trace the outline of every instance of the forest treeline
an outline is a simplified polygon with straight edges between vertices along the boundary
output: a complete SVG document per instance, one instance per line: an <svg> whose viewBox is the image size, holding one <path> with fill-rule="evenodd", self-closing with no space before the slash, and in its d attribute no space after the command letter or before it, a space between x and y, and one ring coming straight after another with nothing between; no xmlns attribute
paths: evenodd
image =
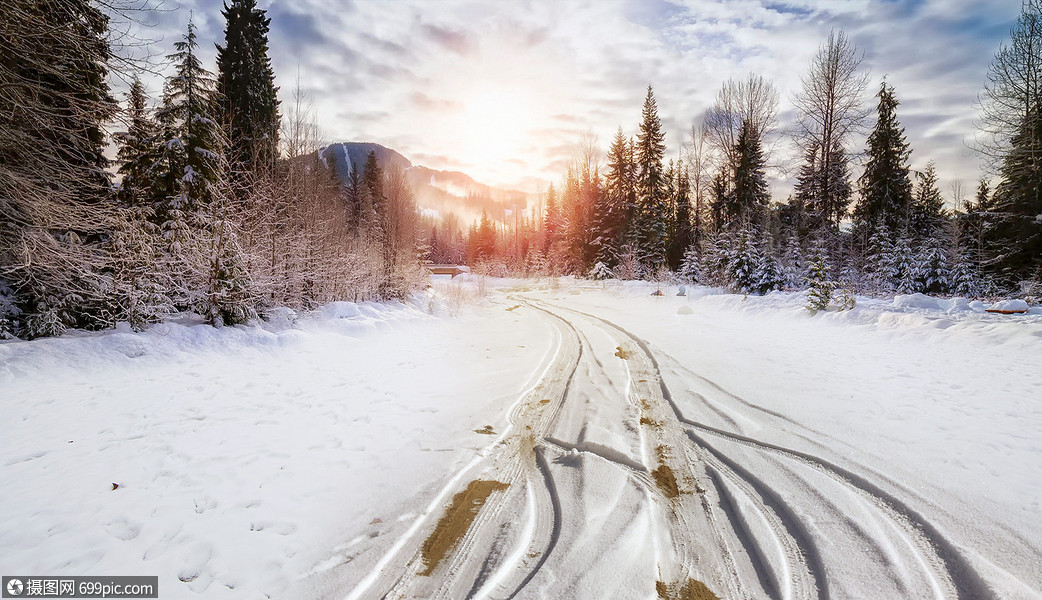
<svg viewBox="0 0 1042 600"><path fill-rule="evenodd" d="M87 0L10 0L0 11L0 338L53 336L70 327L97 329L128 321L135 329L178 313L193 312L218 325L245 323L271 306L307 308L330 301L402 298L423 282L415 241L417 218L411 192L402 171L383 172L373 154L343 185L317 152L317 131L299 87L287 115L282 115L268 49L269 18L252 0L230 0L224 7L225 28L213 72L201 64L197 32L191 23L165 64L168 72L161 98L152 101L135 75L135 66L111 48L110 18L139 18L117 2L101 4ZM108 81L111 71L132 81L123 107L112 96ZM110 127L119 153L114 163L104 156Z"/></svg>
<svg viewBox="0 0 1042 600"><path fill-rule="evenodd" d="M842 32L833 32L819 48L793 101L798 116L791 137L803 156L793 193L785 202L772 201L766 173L771 161L769 149L777 145L778 92L770 81L757 75L725 82L712 105L692 128L681 159L665 162L664 133L652 88L648 89L636 135L628 138L620 127L601 164L597 146L586 138L562 186L547 190L543 214L508 230L485 218L462 237L437 228L428 235L433 255L464 252L485 273L568 274L598 278L673 278L751 293L811 287L867 294L913 293L973 296L1038 292L1042 271L1042 2L1028 0L1010 36L993 59L981 97L980 133L976 149L995 167L997 186L982 177L975 191L956 187L957 207L946 206L932 161L916 172L911 167L912 148L899 121L897 91L884 79L875 94L875 108L865 101L870 81L862 68L863 55ZM852 149L853 137L868 131L865 150Z"/></svg>
<svg viewBox="0 0 1042 600"><path fill-rule="evenodd" d="M919 292L976 296L1038 290L1042 268L1042 0L1026 0L1020 17L992 62L980 98L979 150L995 172L953 208L946 207L932 162L913 172L910 146L898 117L898 93L884 78L871 105L862 55L841 31L829 35L812 61L793 102L798 116L791 137L803 156L794 193L784 202L773 201L766 177L777 142L779 94L770 81L757 75L727 81L691 133L680 159L665 161L665 134L650 85L634 137L619 129L605 154L588 139L562 184L547 190L543 213L502 228L486 217L465 231L452 218L436 223L420 219L404 172L382 168L374 154L340 178L318 152L317 128L298 84L290 107L281 107L268 49L269 19L253 0L230 0L223 8L225 27L212 71L201 62L197 33L191 22L164 66L168 73L160 98L148 98L131 62L114 45L111 18L133 19L117 0L9 0L0 7L0 339L56 335L71 327L97 329L128 321L136 329L179 313L195 313L216 325L245 323L272 307L308 308L334 300L402 299L424 283L423 262L468 262L482 273L680 279L751 293L813 286L816 294L842 287L857 293ZM124 102L116 101L108 84L112 73L131 81ZM114 162L104 154L110 139L118 149ZM866 148L851 146L867 130Z"/></svg>

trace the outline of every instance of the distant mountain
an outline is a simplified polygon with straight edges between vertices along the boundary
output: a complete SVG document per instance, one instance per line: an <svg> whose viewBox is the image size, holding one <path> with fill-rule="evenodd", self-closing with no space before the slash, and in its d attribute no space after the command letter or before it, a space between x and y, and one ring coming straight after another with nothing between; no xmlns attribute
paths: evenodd
<svg viewBox="0 0 1042 600"><path fill-rule="evenodd" d="M375 152L378 163L384 169L395 167L407 170L412 167L413 163L396 151L375 143L363 142L348 142L332 144L320 150L321 156L328 165L331 158L338 174L342 181L346 181L352 164L357 170L361 171L365 164L370 152Z"/></svg>
<svg viewBox="0 0 1042 600"><path fill-rule="evenodd" d="M512 219L516 211L525 210L529 200L528 194L520 191L497 188L476 181L467 174L457 171L442 171L416 165L397 151L375 143L363 142L347 142L332 144L319 150L320 155L327 164L333 165L341 181L346 182L352 167L362 170L370 152L374 152L382 169L399 168L404 170L415 195L417 204L423 214L429 217L444 219L458 219L461 228L480 218L482 211L495 220L506 222Z"/></svg>

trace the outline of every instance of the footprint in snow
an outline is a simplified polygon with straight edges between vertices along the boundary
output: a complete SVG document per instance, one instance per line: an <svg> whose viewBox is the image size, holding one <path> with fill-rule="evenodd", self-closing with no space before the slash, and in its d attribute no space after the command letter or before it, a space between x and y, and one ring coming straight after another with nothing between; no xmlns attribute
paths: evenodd
<svg viewBox="0 0 1042 600"><path fill-rule="evenodd" d="M120 515L102 523L102 528L110 535L125 542L135 538L139 535L141 528L141 524L125 518Z"/></svg>

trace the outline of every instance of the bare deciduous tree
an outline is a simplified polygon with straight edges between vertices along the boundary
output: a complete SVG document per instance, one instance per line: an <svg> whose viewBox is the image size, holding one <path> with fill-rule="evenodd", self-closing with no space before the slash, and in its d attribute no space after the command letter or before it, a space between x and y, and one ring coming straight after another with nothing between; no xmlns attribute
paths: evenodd
<svg viewBox="0 0 1042 600"><path fill-rule="evenodd" d="M832 31L812 60L810 70L802 80L802 89L793 100L799 114L796 121L795 138L805 153L815 152L818 165L813 165L817 181L815 188L822 197L810 199L812 206L837 227L844 214L849 194L835 192L849 189L848 182L835 180L846 176L845 159L846 147L850 137L861 129L871 110L864 102L864 94L868 84L868 75L861 68L864 57L842 31ZM844 164L833 164L842 160Z"/></svg>
<svg viewBox="0 0 1042 600"><path fill-rule="evenodd" d="M757 140L766 147L765 140L776 127L779 102L779 93L771 81L759 75L751 74L745 79L730 79L725 81L718 93L713 106L706 111L704 125L707 130L709 139L718 159L720 167L728 171L733 171L738 159L736 151L738 139L742 132L744 125L748 123L750 136Z"/></svg>
<svg viewBox="0 0 1042 600"><path fill-rule="evenodd" d="M1013 137L1020 132L1028 120L1042 118L1038 113L1042 105L1042 0L1024 0L1022 12L1011 32L1010 41L999 49L989 69L986 82L979 98L980 110L978 125L980 132L975 145L977 150L995 165L1008 153Z"/></svg>

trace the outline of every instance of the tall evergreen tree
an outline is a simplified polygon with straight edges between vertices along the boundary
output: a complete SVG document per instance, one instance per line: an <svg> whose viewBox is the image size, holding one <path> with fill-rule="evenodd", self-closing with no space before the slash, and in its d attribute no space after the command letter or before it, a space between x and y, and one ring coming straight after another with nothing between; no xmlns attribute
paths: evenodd
<svg viewBox="0 0 1042 600"><path fill-rule="evenodd" d="M931 161L922 173L918 174L918 185L909 212L909 228L918 235L922 237L937 237L942 226L946 223L947 215L945 214L943 198L939 189L935 164Z"/></svg>
<svg viewBox="0 0 1042 600"><path fill-rule="evenodd" d="M989 249L988 270L1008 287L1013 287L1021 281L1031 279L1042 281L1042 117L1029 113L1023 124L1022 129L1011 141L1011 147L1003 162L1000 172L1001 180L996 188L988 216L989 226L986 236ZM1042 95L1036 101L1035 111L1042 113Z"/></svg>
<svg viewBox="0 0 1042 600"><path fill-rule="evenodd" d="M552 183L551 183L547 192L543 228L546 238L546 247L543 251L548 251L560 238L564 230L565 224L557 198L556 192Z"/></svg>
<svg viewBox="0 0 1042 600"><path fill-rule="evenodd" d="M211 73L203 67L198 56L198 43L194 23L190 19L185 37L175 44L175 52L168 57L175 65L175 74L167 80L162 106L157 115L161 131L159 158L158 218L167 218L169 210L180 210L194 216L202 213L214 197L216 184L222 175L223 138L215 118L216 83Z"/></svg>
<svg viewBox="0 0 1042 600"><path fill-rule="evenodd" d="M736 146L736 153L738 160L733 179L734 186L728 201L726 213L730 220L745 224L753 221L769 203L769 194L765 172L766 163L760 142L748 125L744 125Z"/></svg>
<svg viewBox="0 0 1042 600"><path fill-rule="evenodd" d="M118 147L117 156L118 172L122 177L117 195L122 205L126 207L143 205L151 199L149 187L152 175L151 171L154 158L154 146L157 141L158 132L156 124L149 114L146 95L140 79L135 77L127 95L128 105L126 112L127 131L113 135Z"/></svg>
<svg viewBox="0 0 1042 600"><path fill-rule="evenodd" d="M383 180L384 176L374 150L369 152L361 176L361 191L359 217L359 228L374 240L382 240L385 229L384 224L384 211L385 200Z"/></svg>
<svg viewBox="0 0 1042 600"><path fill-rule="evenodd" d="M635 167L632 162L631 148L620 127L611 145L608 155L608 161L603 188L595 209L594 220L595 235L592 242L597 250L597 261L613 268L616 264L623 243L627 221L627 207L632 205L634 196L634 177Z"/></svg>
<svg viewBox="0 0 1042 600"><path fill-rule="evenodd" d="M691 210L691 188L690 181L686 167L678 165L676 169L674 191L672 204L674 207L669 248L669 265L672 270L678 270L688 248L692 246L695 240Z"/></svg>
<svg viewBox="0 0 1042 600"><path fill-rule="evenodd" d="M904 231L907 225L908 212L912 197L912 189L908 163L911 152L897 117L896 110L899 103L894 95L894 89L884 81L878 94L877 122L868 139L867 163L860 181L860 199L854 211L855 224L870 237L878 226L885 225L890 231Z"/></svg>
<svg viewBox="0 0 1042 600"><path fill-rule="evenodd" d="M265 11L257 8L255 0L231 0L231 4L225 3L222 13L226 20L224 46L217 45L219 116L220 123L228 129L228 159L233 169L243 169L249 172L271 168L278 154L279 106L273 71L268 53L268 37L270 18L265 16Z"/></svg>
<svg viewBox="0 0 1042 600"><path fill-rule="evenodd" d="M634 243L642 263L652 270L664 264L666 247L666 204L663 160L665 149L665 135L657 110L657 106L651 85L649 86L642 110L642 119L637 139L635 156L637 168L636 188L637 192L637 206L634 221Z"/></svg>

